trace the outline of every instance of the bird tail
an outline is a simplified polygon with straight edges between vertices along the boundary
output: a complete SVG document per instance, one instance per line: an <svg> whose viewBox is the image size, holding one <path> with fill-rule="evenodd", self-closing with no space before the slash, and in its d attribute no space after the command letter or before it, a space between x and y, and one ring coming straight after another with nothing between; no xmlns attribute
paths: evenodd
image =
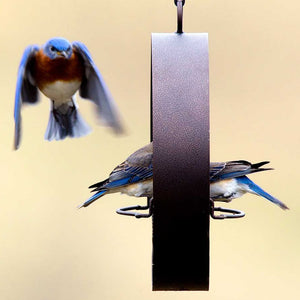
<svg viewBox="0 0 300 300"><path fill-rule="evenodd" d="M87 200L77 207L79 208L86 207L88 206L95 201L104 195L107 191L108 190L102 190L98 192L92 196Z"/></svg>
<svg viewBox="0 0 300 300"><path fill-rule="evenodd" d="M91 131L90 128L83 119L79 113L75 104L72 99L72 102L66 103L56 108L52 103L52 108L50 114L49 120L45 135L45 139L50 141L54 140L61 140L67 137L67 136L72 137L79 137L83 136L87 134Z"/></svg>
<svg viewBox="0 0 300 300"><path fill-rule="evenodd" d="M271 195L266 192L252 181L247 177L245 176L241 177L240 176L239 181L240 181L248 186L248 192L261 196L265 198L273 203L277 205L284 210L289 209L285 204Z"/></svg>

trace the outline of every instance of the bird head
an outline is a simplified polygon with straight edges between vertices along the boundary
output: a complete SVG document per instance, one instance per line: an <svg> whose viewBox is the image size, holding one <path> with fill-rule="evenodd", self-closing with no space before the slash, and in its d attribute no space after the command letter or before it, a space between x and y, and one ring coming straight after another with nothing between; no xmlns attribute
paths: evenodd
<svg viewBox="0 0 300 300"><path fill-rule="evenodd" d="M68 59L71 57L72 53L72 46L69 41L63 38L53 38L46 42L45 46L44 47L44 53L51 59L63 58Z"/></svg>

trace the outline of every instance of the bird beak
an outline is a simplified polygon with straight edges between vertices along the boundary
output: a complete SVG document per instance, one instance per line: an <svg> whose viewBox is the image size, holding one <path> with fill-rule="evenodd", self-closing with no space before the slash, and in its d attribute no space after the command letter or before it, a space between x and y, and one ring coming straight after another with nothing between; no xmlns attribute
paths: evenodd
<svg viewBox="0 0 300 300"><path fill-rule="evenodd" d="M58 51L57 53L58 55L63 57L66 58L69 56L67 55L66 51Z"/></svg>

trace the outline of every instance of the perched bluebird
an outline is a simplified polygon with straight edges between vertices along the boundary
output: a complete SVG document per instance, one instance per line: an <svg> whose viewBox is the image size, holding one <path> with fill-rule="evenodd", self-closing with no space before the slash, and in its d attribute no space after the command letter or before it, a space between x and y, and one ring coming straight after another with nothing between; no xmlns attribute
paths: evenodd
<svg viewBox="0 0 300 300"><path fill-rule="evenodd" d="M153 152L153 144L151 143L138 150L128 157L127 160L115 168L111 173L108 179L90 186L95 194L82 204L78 208L85 207L106 194L120 192L130 196L141 197L153 197L153 170L152 166ZM252 164L246 161L240 160L239 161L219 162L210 164L210 198L214 201L220 201L229 202L233 199L238 198L248 192L265 198L274 203L283 209L289 209L286 205L266 192L248 178L246 175L257 172L271 170L270 168L260 168L269 162L263 162Z"/></svg>
<svg viewBox="0 0 300 300"><path fill-rule="evenodd" d="M16 88L14 116L15 122L15 131L14 148L17 149L20 143L21 127L21 109L22 103L36 103L39 99L38 89L51 100L51 111L47 129L44 138L50 141L63 139L68 136L71 137L79 137L88 134L90 129L78 112L75 100L74 95L78 90L81 97L91 100L96 104L98 115L106 125L111 127L117 132L122 131L115 105L109 91L86 46L80 42L69 43L65 38L52 38L43 46L31 45L26 48L23 54L18 71Z"/></svg>

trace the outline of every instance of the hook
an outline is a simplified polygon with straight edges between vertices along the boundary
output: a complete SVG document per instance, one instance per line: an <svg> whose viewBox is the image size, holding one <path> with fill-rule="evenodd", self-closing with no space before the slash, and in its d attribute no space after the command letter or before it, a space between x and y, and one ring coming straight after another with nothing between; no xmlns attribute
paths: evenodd
<svg viewBox="0 0 300 300"><path fill-rule="evenodd" d="M147 200L147 204L146 206L142 206L138 205L126 207L120 208L116 211L119 214L129 216L133 216L137 218L148 218L152 216L152 202L153 198L149 198L148 196ZM148 213L146 213L144 214L132 211L133 210L146 210L149 209Z"/></svg>
<svg viewBox="0 0 300 300"><path fill-rule="evenodd" d="M213 219L220 219L235 218L240 218L245 216L245 214L243 211L232 209L219 207L215 207L214 204L214 202L211 198L210 203L210 214ZM229 214L225 214L215 215L216 210L217 211L224 212L230 213Z"/></svg>
<svg viewBox="0 0 300 300"><path fill-rule="evenodd" d="M177 7L177 2L182 2L182 6L184 6L185 2L185 0L174 0L174 3Z"/></svg>
<svg viewBox="0 0 300 300"><path fill-rule="evenodd" d="M183 33L182 28L183 12L183 7L185 3L185 0L174 0L174 2L177 7L177 33Z"/></svg>

